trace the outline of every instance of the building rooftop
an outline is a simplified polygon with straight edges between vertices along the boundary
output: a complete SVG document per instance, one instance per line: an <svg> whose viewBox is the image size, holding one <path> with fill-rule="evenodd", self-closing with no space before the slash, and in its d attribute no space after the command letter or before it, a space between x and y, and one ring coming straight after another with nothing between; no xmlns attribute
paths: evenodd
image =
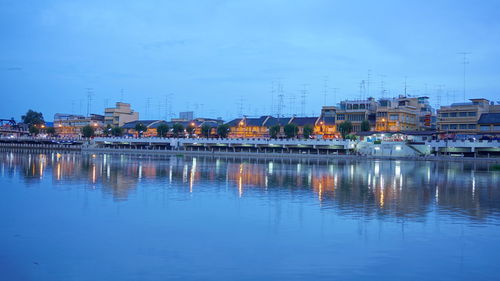
<svg viewBox="0 0 500 281"><path fill-rule="evenodd" d="M127 129L134 129L137 124L142 124L146 126L148 128L155 128L162 122L166 122L162 120L135 120L137 121L132 121L124 124L122 127L122 128ZM152 126L157 125L154 127Z"/></svg>
<svg viewBox="0 0 500 281"><path fill-rule="evenodd" d="M479 121L478 119L478 124L500 124L500 113L484 113L482 114L481 115Z"/></svg>

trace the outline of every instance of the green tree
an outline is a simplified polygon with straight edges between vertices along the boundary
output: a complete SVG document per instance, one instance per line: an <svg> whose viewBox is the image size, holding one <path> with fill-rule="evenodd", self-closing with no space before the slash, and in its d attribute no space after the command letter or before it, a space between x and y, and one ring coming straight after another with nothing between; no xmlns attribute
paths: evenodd
<svg viewBox="0 0 500 281"><path fill-rule="evenodd" d="M203 124L201 127L201 133L204 137L209 138L210 136L211 131L212 127L211 126L207 124Z"/></svg>
<svg viewBox="0 0 500 281"><path fill-rule="evenodd" d="M279 133L280 133L281 127L278 125L274 125L269 128L269 134L271 138L276 139Z"/></svg>
<svg viewBox="0 0 500 281"><path fill-rule="evenodd" d="M56 133L56 131L54 127L47 127L46 129L46 133L51 136L54 136Z"/></svg>
<svg viewBox="0 0 500 281"><path fill-rule="evenodd" d="M138 134L140 138L143 134L143 132L147 131L148 128L142 123L137 123L134 128L137 133L138 133Z"/></svg>
<svg viewBox="0 0 500 281"><path fill-rule="evenodd" d="M39 130L38 127L37 127L34 125L30 125L29 128L29 133L34 136L38 134L39 134Z"/></svg>
<svg viewBox="0 0 500 281"><path fill-rule="evenodd" d="M157 136L160 137L166 137L168 133L169 129L169 126L167 124L163 123L159 125L156 130L157 130Z"/></svg>
<svg viewBox="0 0 500 281"><path fill-rule="evenodd" d="M22 116L23 123L30 125L40 125L45 124L44 117L43 119L43 115L41 112L37 112L30 109L31 110L28 110L26 114Z"/></svg>
<svg viewBox="0 0 500 281"><path fill-rule="evenodd" d="M109 124L108 123L104 130L104 134L109 137L110 136L112 135L112 129L113 129L111 125Z"/></svg>
<svg viewBox="0 0 500 281"><path fill-rule="evenodd" d="M186 127L186 130L190 137L191 136L194 134L194 133L196 129L196 127L194 125L190 124Z"/></svg>
<svg viewBox="0 0 500 281"><path fill-rule="evenodd" d="M228 135L230 130L229 126L226 124L222 124L217 127L217 133L220 138L227 138Z"/></svg>
<svg viewBox="0 0 500 281"><path fill-rule="evenodd" d="M111 130L111 135L115 136L116 137L122 136L123 132L123 129L120 127L113 127Z"/></svg>
<svg viewBox="0 0 500 281"><path fill-rule="evenodd" d="M284 131L286 138L293 138L297 135L298 131L298 127L294 124L288 124L284 126Z"/></svg>
<svg viewBox="0 0 500 281"><path fill-rule="evenodd" d="M370 131L371 127L369 122L368 120L364 120L361 122L360 129L363 132Z"/></svg>
<svg viewBox="0 0 500 281"><path fill-rule="evenodd" d="M305 139L309 139L311 135L312 135L314 131L313 127L309 125L305 125L303 129L303 136Z"/></svg>
<svg viewBox="0 0 500 281"><path fill-rule="evenodd" d="M94 136L95 131L93 127L89 125L85 125L87 126L82 127L81 132L84 138L90 138Z"/></svg>
<svg viewBox="0 0 500 281"><path fill-rule="evenodd" d="M338 125L338 130L341 134L342 138L345 139L348 134L352 132L353 127L351 122L350 121L346 121Z"/></svg>
<svg viewBox="0 0 500 281"><path fill-rule="evenodd" d="M184 132L184 126L182 124L176 123L173 126L173 132L176 137L179 137L180 134Z"/></svg>

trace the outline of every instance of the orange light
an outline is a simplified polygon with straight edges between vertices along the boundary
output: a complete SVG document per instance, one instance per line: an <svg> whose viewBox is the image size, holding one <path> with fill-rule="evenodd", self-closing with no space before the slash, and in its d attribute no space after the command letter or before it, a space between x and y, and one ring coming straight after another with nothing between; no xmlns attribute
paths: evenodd
<svg viewBox="0 0 500 281"><path fill-rule="evenodd" d="M195 123L193 122L192 121L191 126L195 126Z"/></svg>

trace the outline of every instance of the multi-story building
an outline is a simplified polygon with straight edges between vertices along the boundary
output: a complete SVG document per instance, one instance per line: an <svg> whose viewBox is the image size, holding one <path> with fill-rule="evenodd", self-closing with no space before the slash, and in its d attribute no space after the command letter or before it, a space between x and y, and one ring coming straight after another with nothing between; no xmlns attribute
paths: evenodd
<svg viewBox="0 0 500 281"><path fill-rule="evenodd" d="M432 129L432 122L433 110L428 101L428 97L414 97L400 96L396 98L380 99L378 105L376 112L376 131L386 131L390 132L405 131L427 130Z"/></svg>
<svg viewBox="0 0 500 281"><path fill-rule="evenodd" d="M116 107L112 108L105 108L105 124L117 127L121 127L126 123L138 120L139 118L139 113L132 110L130 104L121 102L117 102Z"/></svg>
<svg viewBox="0 0 500 281"><path fill-rule="evenodd" d="M361 130L361 124L365 119L369 122L371 127L374 128L375 126L376 117L377 103L375 99L371 97L365 100L350 100L341 101L336 111L336 118L335 122L337 126L342 123L346 121L350 121L353 126L353 132L357 132Z"/></svg>
<svg viewBox="0 0 500 281"><path fill-rule="evenodd" d="M499 113L493 112L495 113L485 113L481 114L481 116L478 121L479 130L481 134L492 134L496 135L500 134L500 113Z"/></svg>
<svg viewBox="0 0 500 281"><path fill-rule="evenodd" d="M54 127L57 134L61 136L74 137L81 136L81 129L86 126L91 126L95 128L95 134L101 134L104 126L104 115L92 114L90 116L86 117L82 115L70 114L56 113L54 116Z"/></svg>
<svg viewBox="0 0 500 281"><path fill-rule="evenodd" d="M482 114L487 113L491 111L495 111L495 105L490 105L489 100L482 98L477 99L470 99L471 102L463 103L454 103L449 106L441 106L438 112L437 128L439 132L458 134L475 134L479 133L478 122Z"/></svg>

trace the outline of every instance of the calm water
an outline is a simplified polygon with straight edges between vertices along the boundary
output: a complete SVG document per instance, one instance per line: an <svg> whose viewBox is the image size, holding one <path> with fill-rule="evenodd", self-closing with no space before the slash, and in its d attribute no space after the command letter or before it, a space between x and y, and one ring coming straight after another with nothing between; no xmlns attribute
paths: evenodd
<svg viewBox="0 0 500 281"><path fill-rule="evenodd" d="M269 161L250 159L187 157L161 157L105 155L4 153L0 154L0 280L334 280L500 280L500 173L481 163L378 161L315 161L281 160Z"/></svg>

